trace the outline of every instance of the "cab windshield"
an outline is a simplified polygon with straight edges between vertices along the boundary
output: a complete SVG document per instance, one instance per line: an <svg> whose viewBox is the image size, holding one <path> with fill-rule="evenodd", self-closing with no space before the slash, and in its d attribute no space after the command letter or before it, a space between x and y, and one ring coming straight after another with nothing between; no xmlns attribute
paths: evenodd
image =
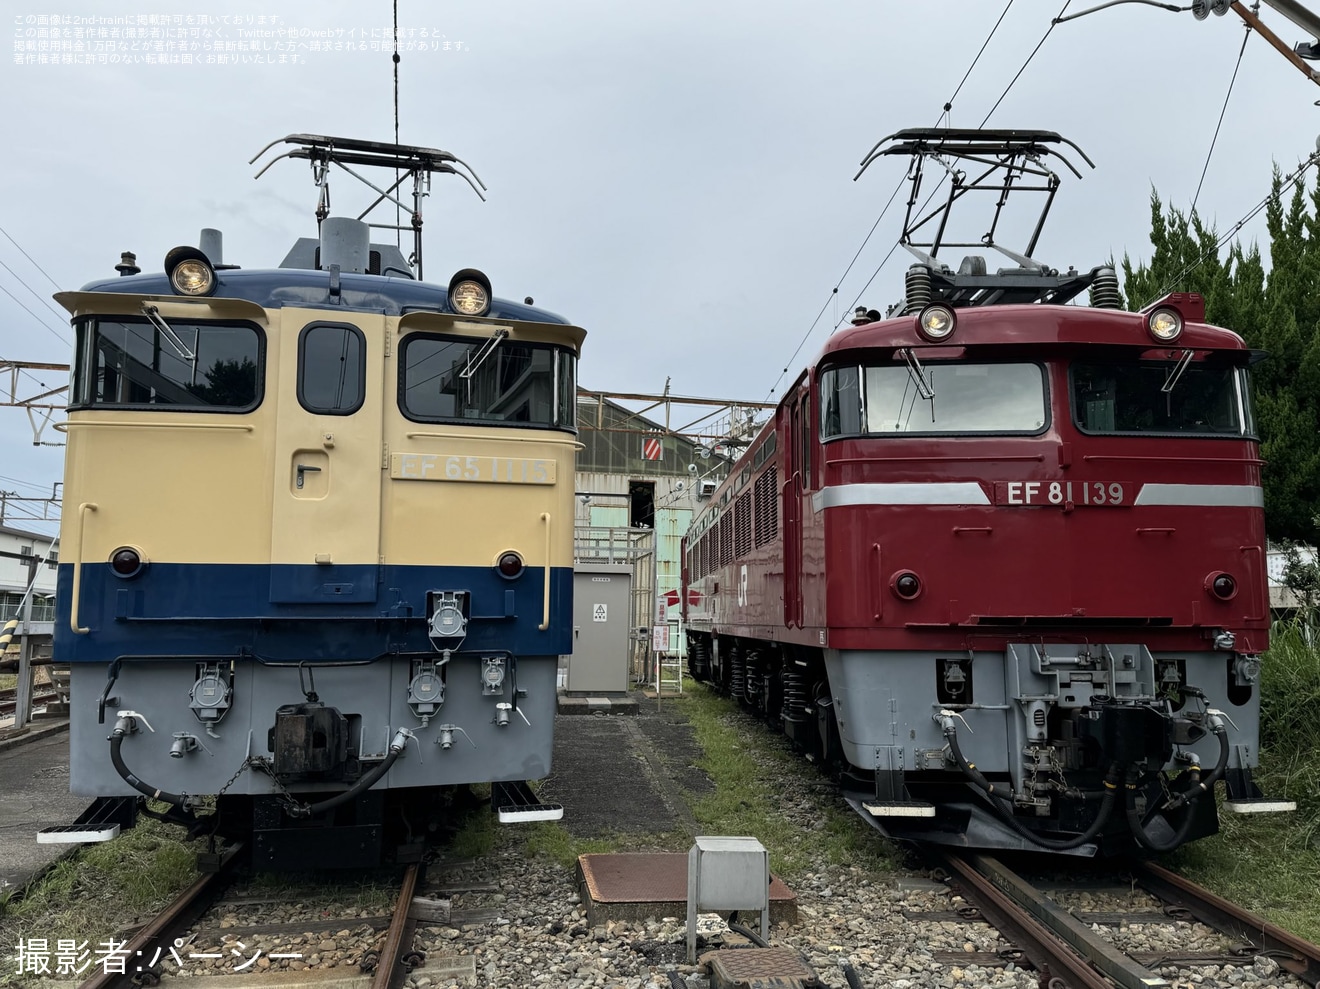
<svg viewBox="0 0 1320 989"><path fill-rule="evenodd" d="M574 429L576 408L574 356L567 348L505 339L483 354L481 349L491 341L473 337L446 337L430 334L413 334L404 338L400 368L400 406L407 417L415 421L447 421Z"/></svg>
<svg viewBox="0 0 1320 989"><path fill-rule="evenodd" d="M146 320L127 319L86 320L77 326L77 351L71 391L72 406L149 407L156 410L242 412L255 408L260 400L264 339L259 329L251 324L196 323L170 318L168 335Z"/></svg>
<svg viewBox="0 0 1320 989"><path fill-rule="evenodd" d="M1246 370L1242 368L1169 361L1142 361L1126 363L1074 363L1070 370L1073 414L1078 429L1093 434L1164 434L1218 436L1254 435Z"/></svg>
<svg viewBox="0 0 1320 989"><path fill-rule="evenodd" d="M1044 367L1035 363L980 363L952 362L923 364L915 363L832 368L821 375L821 435L826 439L845 436L911 434L1033 434L1044 430L1049 420Z"/></svg>

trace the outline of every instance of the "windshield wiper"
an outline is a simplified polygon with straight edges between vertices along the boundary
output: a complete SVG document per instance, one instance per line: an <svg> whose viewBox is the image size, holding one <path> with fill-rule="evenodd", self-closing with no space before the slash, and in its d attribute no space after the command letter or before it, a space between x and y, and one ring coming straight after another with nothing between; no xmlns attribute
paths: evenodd
<svg viewBox="0 0 1320 989"><path fill-rule="evenodd" d="M501 327L481 346L474 356L469 356L466 368L458 375L462 379L471 379L481 365L510 334L509 329Z"/></svg>
<svg viewBox="0 0 1320 989"><path fill-rule="evenodd" d="M196 355L190 351L172 328L160 314L157 307L148 303L142 303L141 311L159 332L164 337L183 360L191 362L195 360Z"/></svg>
<svg viewBox="0 0 1320 989"><path fill-rule="evenodd" d="M925 400L932 400L934 396L933 387L926 377L924 370L914 352L911 348L901 348L900 353L906 362L909 376L916 388L920 397Z"/></svg>
<svg viewBox="0 0 1320 989"><path fill-rule="evenodd" d="M1161 388L1162 393L1168 394L1173 391L1194 355L1194 350L1185 350L1175 366L1171 369L1169 374Z"/></svg>

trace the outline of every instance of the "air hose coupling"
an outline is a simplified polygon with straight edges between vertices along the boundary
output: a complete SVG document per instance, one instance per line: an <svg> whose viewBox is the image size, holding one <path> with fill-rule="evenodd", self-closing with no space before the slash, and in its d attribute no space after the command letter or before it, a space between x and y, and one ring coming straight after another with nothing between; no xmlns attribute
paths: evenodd
<svg viewBox="0 0 1320 989"><path fill-rule="evenodd" d="M1191 785L1185 790L1168 801L1164 810L1176 810L1212 792L1215 784L1223 775L1227 766L1230 750L1230 746L1226 724L1233 723L1224 712L1210 708L1206 713L1206 724L1219 741L1219 754L1216 764L1206 776L1201 776L1201 767L1194 763L1188 770Z"/></svg>
<svg viewBox="0 0 1320 989"><path fill-rule="evenodd" d="M121 738L138 732L138 722L140 721L146 728L154 733L154 729L143 715L135 711L129 710L120 710L117 714L117 719L109 740L117 737Z"/></svg>

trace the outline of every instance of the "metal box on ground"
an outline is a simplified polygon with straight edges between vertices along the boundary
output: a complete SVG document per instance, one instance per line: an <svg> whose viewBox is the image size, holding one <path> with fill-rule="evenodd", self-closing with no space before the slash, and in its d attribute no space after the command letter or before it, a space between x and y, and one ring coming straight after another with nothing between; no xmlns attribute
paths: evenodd
<svg viewBox="0 0 1320 989"><path fill-rule="evenodd" d="M612 921L642 922L647 919L683 915L686 905L689 856L685 853L617 853L581 855L578 860L579 886L589 923L595 927ZM778 878L771 874L769 893L771 923L796 924L798 919L795 893Z"/></svg>
<svg viewBox="0 0 1320 989"><path fill-rule="evenodd" d="M761 936L764 941L768 936L770 875L767 849L753 837L697 836L689 854L687 901L687 956L689 965L695 962L697 914L703 911L756 910L760 912Z"/></svg>
<svg viewBox="0 0 1320 989"><path fill-rule="evenodd" d="M568 663L567 692L596 694L625 693L628 689L629 636L632 632L631 598L632 566L627 564L577 564L574 574L574 627L573 652Z"/></svg>

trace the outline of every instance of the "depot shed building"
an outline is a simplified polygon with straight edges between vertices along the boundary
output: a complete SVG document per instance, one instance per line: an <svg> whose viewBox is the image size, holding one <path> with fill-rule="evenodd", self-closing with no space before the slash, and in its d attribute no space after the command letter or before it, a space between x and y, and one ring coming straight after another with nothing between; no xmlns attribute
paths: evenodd
<svg viewBox="0 0 1320 989"><path fill-rule="evenodd" d="M681 542L695 511L724 475L728 462L716 452L600 395L580 392L578 399L579 450L576 471L575 555L580 563L626 562L634 564L633 625L636 629L631 666L638 677L650 667L651 628L660 623L669 626L670 654L683 655L685 645L680 620Z"/></svg>

